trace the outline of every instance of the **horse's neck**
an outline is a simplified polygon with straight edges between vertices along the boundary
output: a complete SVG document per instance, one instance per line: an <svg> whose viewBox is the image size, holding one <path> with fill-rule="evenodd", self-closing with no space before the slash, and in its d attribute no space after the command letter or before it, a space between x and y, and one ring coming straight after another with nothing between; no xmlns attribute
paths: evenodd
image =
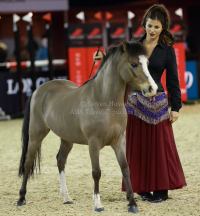
<svg viewBox="0 0 200 216"><path fill-rule="evenodd" d="M126 85L121 78L119 73L117 71L118 62L120 62L115 59L113 59L109 62L110 61L106 62L105 63L95 80L95 90L96 88L105 100L111 100L115 101L122 102L124 101L124 97L125 89Z"/></svg>

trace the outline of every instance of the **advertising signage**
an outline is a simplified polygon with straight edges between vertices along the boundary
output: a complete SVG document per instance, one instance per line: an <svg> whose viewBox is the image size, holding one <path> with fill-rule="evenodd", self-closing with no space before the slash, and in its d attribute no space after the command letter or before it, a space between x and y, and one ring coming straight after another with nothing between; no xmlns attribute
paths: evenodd
<svg viewBox="0 0 200 216"><path fill-rule="evenodd" d="M69 24L68 35L69 46L68 50L69 62L69 74L70 80L74 82L79 86L83 84L89 77L92 67L94 61L93 58L94 53L97 51L98 47L103 51L102 42L102 25L98 23L94 24ZM93 69L91 75L92 77L96 72L100 64L100 62L96 61Z"/></svg>
<svg viewBox="0 0 200 216"><path fill-rule="evenodd" d="M17 77L17 73L1 72L0 75L0 93L1 91L0 98L0 107L8 114L13 114L18 113L22 110L20 110L19 96L20 98L19 91L19 85ZM22 74L22 82L23 86L22 91L23 104L24 106L27 99L32 93L32 89L33 83L31 77L31 72L29 71L24 71ZM40 86L43 83L49 81L49 73L47 70L46 72L42 71L37 71L36 82L36 88ZM55 69L54 74L55 75L53 79L67 79L65 70L56 70Z"/></svg>
<svg viewBox="0 0 200 216"><path fill-rule="evenodd" d="M125 33L125 24L123 23L110 23L110 27L108 31L108 43L109 45L113 44L117 44L121 43L121 40L126 38Z"/></svg>
<svg viewBox="0 0 200 216"><path fill-rule="evenodd" d="M67 0L0 0L0 12L21 12L38 11L36 12L43 11L64 11L69 9L69 1Z"/></svg>
<svg viewBox="0 0 200 216"><path fill-rule="evenodd" d="M69 46L72 47L86 47L88 46L93 47L102 46L102 25L98 23L92 24L71 24L70 22L69 27L69 32L68 36Z"/></svg>
<svg viewBox="0 0 200 216"><path fill-rule="evenodd" d="M197 65L196 61L192 60L194 61L186 61L186 75L185 73L186 79L186 86L188 97L188 99L194 99L198 98L198 80L197 73L198 75L197 69Z"/></svg>

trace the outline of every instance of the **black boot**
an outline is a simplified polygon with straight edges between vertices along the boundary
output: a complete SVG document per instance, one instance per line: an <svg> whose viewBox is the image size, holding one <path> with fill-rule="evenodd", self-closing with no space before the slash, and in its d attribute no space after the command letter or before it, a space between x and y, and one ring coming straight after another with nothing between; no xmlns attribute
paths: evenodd
<svg viewBox="0 0 200 216"><path fill-rule="evenodd" d="M147 192L143 193L138 193L138 196L139 194L141 198L145 201L146 200L153 203L162 202L162 199L159 197L157 197L153 196L150 192Z"/></svg>
<svg viewBox="0 0 200 216"><path fill-rule="evenodd" d="M167 200L168 198L168 190L158 190L160 191L155 191L153 192L153 196L162 198L162 200Z"/></svg>
<svg viewBox="0 0 200 216"><path fill-rule="evenodd" d="M138 194L144 201L147 200L147 201L152 200L150 199L154 196L149 192L144 192L146 193L138 193Z"/></svg>

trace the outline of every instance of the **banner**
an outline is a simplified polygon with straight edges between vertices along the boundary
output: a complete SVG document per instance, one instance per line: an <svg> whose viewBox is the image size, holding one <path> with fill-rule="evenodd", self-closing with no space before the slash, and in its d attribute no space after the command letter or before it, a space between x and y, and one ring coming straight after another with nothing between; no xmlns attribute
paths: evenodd
<svg viewBox="0 0 200 216"><path fill-rule="evenodd" d="M186 84L188 99L194 99L198 98L198 85L197 68L196 61L186 61L186 75L185 73L186 79L185 77L186 81Z"/></svg>
<svg viewBox="0 0 200 216"><path fill-rule="evenodd" d="M69 45L68 52L69 74L70 80L74 82L79 86L86 81L88 77L87 74L87 53L86 48L87 42L86 38L85 25L83 24L69 24L69 30L68 39Z"/></svg>
<svg viewBox="0 0 200 216"><path fill-rule="evenodd" d="M121 40L126 38L125 31L125 23L110 23L110 26L108 34L108 40L110 44L107 45L117 44L121 43Z"/></svg>
<svg viewBox="0 0 200 216"><path fill-rule="evenodd" d="M133 25L132 30L132 38L136 40L137 40L141 39L144 34L143 30L143 26L142 28L141 23L137 22L133 22L132 27Z"/></svg>
<svg viewBox="0 0 200 216"><path fill-rule="evenodd" d="M78 24L69 24L68 31L68 37L69 47L86 47L87 45L86 31L85 24L81 24L82 23Z"/></svg>
<svg viewBox="0 0 200 216"><path fill-rule="evenodd" d="M0 107L4 110L6 114L14 114L20 112L19 88L19 85L17 81L17 74L15 73L6 73L1 72L0 75L0 93L1 91L0 98ZM29 72L24 72L23 75L22 81L23 85L23 89L22 89L24 100L24 105L25 103L27 98L32 94L32 90L31 90L33 83L32 84L31 73ZM37 72L36 84L36 88L42 84L43 83L49 81L49 73L47 72ZM64 70L58 70L54 72L55 77L53 78L55 79L66 79L66 71Z"/></svg>
<svg viewBox="0 0 200 216"><path fill-rule="evenodd" d="M97 51L98 47L102 48L102 25L98 23L96 24L69 24L69 33L68 37L69 45L68 51L69 65L69 74L70 80L74 82L79 86L83 84L86 80L88 80L92 67L94 61L93 58L94 53ZM99 62L95 62L91 77L92 76L96 73L96 72L100 64Z"/></svg>
<svg viewBox="0 0 200 216"><path fill-rule="evenodd" d="M69 9L69 1L67 0L0 0L0 12L28 12L33 11L31 12L38 11L36 12L45 11L65 11Z"/></svg>
<svg viewBox="0 0 200 216"><path fill-rule="evenodd" d="M98 23L93 23L95 24L85 24L85 30L87 42L87 47L95 47L102 46L102 24Z"/></svg>
<svg viewBox="0 0 200 216"><path fill-rule="evenodd" d="M184 41L183 28L184 25L183 20L175 20L171 22L171 25L170 30L173 35L176 39L176 42L182 42Z"/></svg>

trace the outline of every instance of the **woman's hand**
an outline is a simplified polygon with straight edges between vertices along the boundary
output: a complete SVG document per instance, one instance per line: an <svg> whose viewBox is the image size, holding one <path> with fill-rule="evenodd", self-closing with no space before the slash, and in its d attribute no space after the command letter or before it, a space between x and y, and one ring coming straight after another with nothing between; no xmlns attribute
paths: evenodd
<svg viewBox="0 0 200 216"><path fill-rule="evenodd" d="M99 51L97 57L96 54L97 53L96 51L93 57L94 61L100 61L103 57L103 52Z"/></svg>
<svg viewBox="0 0 200 216"><path fill-rule="evenodd" d="M171 124L178 120L179 116L179 112L173 111L171 111L170 114L170 120Z"/></svg>

